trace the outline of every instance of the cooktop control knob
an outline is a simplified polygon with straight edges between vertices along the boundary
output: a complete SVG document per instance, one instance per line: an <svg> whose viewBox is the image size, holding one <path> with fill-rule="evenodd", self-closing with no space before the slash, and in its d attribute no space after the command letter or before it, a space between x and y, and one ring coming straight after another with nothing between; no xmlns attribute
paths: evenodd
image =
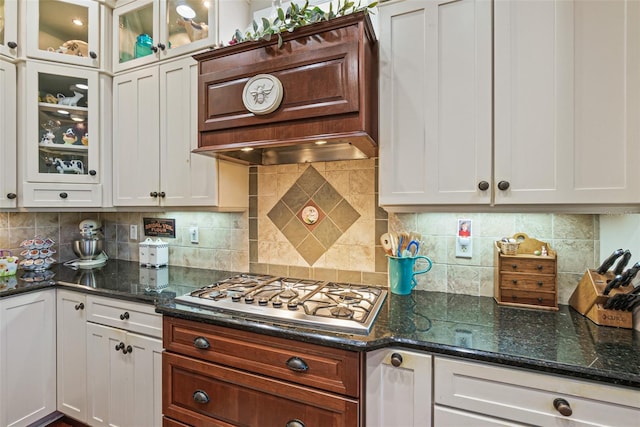
<svg viewBox="0 0 640 427"><path fill-rule="evenodd" d="M244 300L246 304L252 304L254 301L254 297L251 295L247 295Z"/></svg>

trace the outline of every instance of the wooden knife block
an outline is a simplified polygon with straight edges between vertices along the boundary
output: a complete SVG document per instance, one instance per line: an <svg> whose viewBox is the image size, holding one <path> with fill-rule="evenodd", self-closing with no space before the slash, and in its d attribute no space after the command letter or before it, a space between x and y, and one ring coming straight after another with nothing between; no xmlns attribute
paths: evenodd
<svg viewBox="0 0 640 427"><path fill-rule="evenodd" d="M603 292L608 281L614 278L611 272L601 275L594 269L589 269L584 274L569 301L570 306L583 315L584 315L598 325L619 327L632 329L633 325L632 312L606 309L603 306L609 298L619 293L626 293L618 288L612 289L609 295L604 295Z"/></svg>

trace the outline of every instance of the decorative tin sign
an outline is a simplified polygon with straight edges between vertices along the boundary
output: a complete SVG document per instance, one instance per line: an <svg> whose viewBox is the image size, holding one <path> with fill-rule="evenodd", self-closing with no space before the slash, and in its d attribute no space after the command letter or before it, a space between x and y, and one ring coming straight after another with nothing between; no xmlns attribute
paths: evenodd
<svg viewBox="0 0 640 427"><path fill-rule="evenodd" d="M175 219L165 218L143 218L144 230L144 236L157 236L175 238Z"/></svg>

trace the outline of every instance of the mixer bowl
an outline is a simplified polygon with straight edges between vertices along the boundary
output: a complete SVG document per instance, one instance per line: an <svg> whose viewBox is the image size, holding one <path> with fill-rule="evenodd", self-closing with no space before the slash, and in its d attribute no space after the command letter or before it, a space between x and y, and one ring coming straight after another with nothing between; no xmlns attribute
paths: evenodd
<svg viewBox="0 0 640 427"><path fill-rule="evenodd" d="M74 240L72 243L72 248L74 252L80 259L85 260L89 260L94 258L100 254L103 250L103 239L82 239L80 240Z"/></svg>

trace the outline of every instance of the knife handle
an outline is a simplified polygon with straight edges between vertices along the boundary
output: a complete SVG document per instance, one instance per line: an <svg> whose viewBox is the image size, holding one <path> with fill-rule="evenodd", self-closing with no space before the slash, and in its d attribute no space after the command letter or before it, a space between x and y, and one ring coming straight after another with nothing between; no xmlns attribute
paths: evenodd
<svg viewBox="0 0 640 427"><path fill-rule="evenodd" d="M620 286L620 282L622 281L622 275L617 275L608 283L603 291L603 295L608 295L613 288L616 288Z"/></svg>
<svg viewBox="0 0 640 427"><path fill-rule="evenodd" d="M621 256L624 252L624 250L622 249L618 249L613 252L600 266L597 270L597 273L602 275L605 274L614 263L617 258Z"/></svg>
<svg viewBox="0 0 640 427"><path fill-rule="evenodd" d="M622 256L616 265L613 271L614 275L618 275L622 274L632 255L630 251L629 250L625 250Z"/></svg>

